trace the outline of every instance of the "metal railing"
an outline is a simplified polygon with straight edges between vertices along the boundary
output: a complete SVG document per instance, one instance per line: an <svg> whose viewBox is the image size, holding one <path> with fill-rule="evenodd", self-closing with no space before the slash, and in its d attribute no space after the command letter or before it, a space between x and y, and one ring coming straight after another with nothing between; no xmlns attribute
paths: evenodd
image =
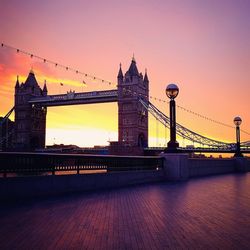
<svg viewBox="0 0 250 250"><path fill-rule="evenodd" d="M5 178L9 173L22 174L37 174L41 173L46 172L54 174L59 171L75 171L78 175L81 170L96 170L117 171L151 170L160 170L163 166L163 160L161 157L123 156L109 156L93 155L71 154L38 153L27 153L5 152L0 152L0 172Z"/></svg>

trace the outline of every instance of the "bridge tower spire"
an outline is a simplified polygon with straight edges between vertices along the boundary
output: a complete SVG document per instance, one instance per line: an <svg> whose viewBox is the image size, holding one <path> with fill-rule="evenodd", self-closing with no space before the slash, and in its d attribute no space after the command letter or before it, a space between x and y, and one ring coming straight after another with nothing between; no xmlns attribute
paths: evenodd
<svg viewBox="0 0 250 250"><path fill-rule="evenodd" d="M130 66L124 76L122 75L121 66L118 75L118 134L118 147L120 152L116 153L133 154L143 154L143 148L148 146L148 111L144 109L143 105L139 102L139 98L144 98L142 99L148 100L149 88L148 89L149 83L147 75L143 78L142 73L139 73L136 62L133 55Z"/></svg>
<svg viewBox="0 0 250 250"><path fill-rule="evenodd" d="M118 80L119 82L119 79L123 79L123 74L121 66L122 67L121 63L120 62L120 66L117 78L118 78Z"/></svg>
<svg viewBox="0 0 250 250"><path fill-rule="evenodd" d="M17 78L15 87L15 91L17 91L17 90L20 86L19 80L19 76L17 74Z"/></svg>
<svg viewBox="0 0 250 250"><path fill-rule="evenodd" d="M42 90L44 96L47 96L48 91L47 88L46 83L46 79L44 82L43 92Z"/></svg>

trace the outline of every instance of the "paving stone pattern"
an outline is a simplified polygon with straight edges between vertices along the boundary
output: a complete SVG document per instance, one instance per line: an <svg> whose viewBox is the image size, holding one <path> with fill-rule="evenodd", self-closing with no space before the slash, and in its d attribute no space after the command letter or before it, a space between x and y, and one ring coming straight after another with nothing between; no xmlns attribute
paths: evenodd
<svg viewBox="0 0 250 250"><path fill-rule="evenodd" d="M0 210L0 249L113 249L250 249L250 174L240 175L235 174L195 179L179 183L163 183L135 186L126 188L73 195L20 202L13 204L2 204Z"/></svg>

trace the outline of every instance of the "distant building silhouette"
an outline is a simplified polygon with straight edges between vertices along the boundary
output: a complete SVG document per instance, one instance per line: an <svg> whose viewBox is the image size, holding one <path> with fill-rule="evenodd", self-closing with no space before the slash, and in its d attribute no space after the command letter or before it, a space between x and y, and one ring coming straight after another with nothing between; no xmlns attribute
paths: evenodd
<svg viewBox="0 0 250 250"><path fill-rule="evenodd" d="M12 149L13 148L14 136L14 122L12 121L8 118L4 119L3 117L0 117L0 150L3 151L8 151Z"/></svg>
<svg viewBox="0 0 250 250"><path fill-rule="evenodd" d="M15 86L15 149L20 150L33 150L39 148L45 148L46 119L46 115L47 111L46 107L42 107L38 105L31 105L29 102L31 98L36 97L41 97L47 95L47 88L45 83L43 89L40 88L38 84L33 71L31 70L25 83L20 84L18 78Z"/></svg>

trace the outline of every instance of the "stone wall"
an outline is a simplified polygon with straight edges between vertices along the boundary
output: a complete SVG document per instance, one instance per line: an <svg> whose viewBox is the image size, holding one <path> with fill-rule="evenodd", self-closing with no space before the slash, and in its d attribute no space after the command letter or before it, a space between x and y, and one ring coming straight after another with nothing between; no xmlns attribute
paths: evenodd
<svg viewBox="0 0 250 250"><path fill-rule="evenodd" d="M164 171L160 170L156 171L146 170L148 171L134 171L106 173L71 175L63 175L39 176L4 178L0 178L0 200L9 200L36 197L55 195L69 193L74 192L78 192L94 190L101 190L110 188L114 188L131 185L144 183L155 182L163 181L165 177L164 175Z"/></svg>
<svg viewBox="0 0 250 250"><path fill-rule="evenodd" d="M176 161L175 156L168 155L165 162L163 170L154 171L150 170L114 172L90 174L71 175L39 176L4 178L0 178L0 200L8 200L36 197L55 195L61 194L94 190L101 190L111 188L115 188L137 184L154 182L186 180L191 177L195 177L211 175L231 173L239 171L239 166L237 170L237 159L189 159L184 155L178 155L182 158ZM249 172L250 170L250 160L245 160ZM186 163L184 164L185 160L186 157Z"/></svg>
<svg viewBox="0 0 250 250"><path fill-rule="evenodd" d="M189 159L188 162L189 173L189 177L204 176L206 175L219 174L231 173L236 171L236 168L234 159Z"/></svg>

